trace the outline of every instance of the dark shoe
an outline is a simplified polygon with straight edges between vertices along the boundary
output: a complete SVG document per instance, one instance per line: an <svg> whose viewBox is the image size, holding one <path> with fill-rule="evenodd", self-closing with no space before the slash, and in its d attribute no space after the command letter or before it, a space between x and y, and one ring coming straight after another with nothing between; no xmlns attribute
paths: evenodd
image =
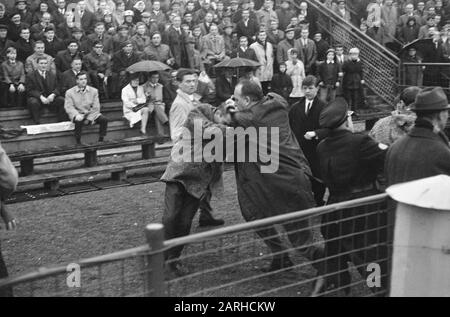
<svg viewBox="0 0 450 317"><path fill-rule="evenodd" d="M225 223L223 219L216 219L211 216L210 218L206 218L200 217L199 222L199 227L216 226L221 226Z"/></svg>
<svg viewBox="0 0 450 317"><path fill-rule="evenodd" d="M272 272L292 267L294 265L292 261L290 259L288 255L285 255L281 257L274 257L271 264L268 268L263 268L262 271L265 272Z"/></svg>

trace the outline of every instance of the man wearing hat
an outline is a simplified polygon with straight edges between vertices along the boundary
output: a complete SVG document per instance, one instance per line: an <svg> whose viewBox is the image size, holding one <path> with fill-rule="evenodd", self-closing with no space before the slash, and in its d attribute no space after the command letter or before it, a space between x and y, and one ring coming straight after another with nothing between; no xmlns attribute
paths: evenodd
<svg viewBox="0 0 450 317"><path fill-rule="evenodd" d="M382 171L387 146L377 142L365 134L351 132L351 118L347 110L348 106L344 98L338 97L335 101L322 111L319 119L320 129L330 129L328 136L320 142L317 148L317 153L321 176L330 193L327 204L330 204L372 195L378 193L375 183L377 174ZM363 215L375 210L361 210L357 207L324 214L322 218L322 226L321 230L325 240L325 264L326 284L317 289L318 293L327 288L334 286L338 290L343 288L349 294L351 279L347 263L353 262L363 277L367 275L367 265L372 262L380 264L382 277L381 282L381 287L386 288L387 263L378 263L377 260L386 258L387 254L386 247L379 246L386 238L386 233L375 229L382 225L386 225L386 215L375 213L370 216ZM354 236L356 232L360 232L358 236ZM373 291L380 291L376 287ZM361 214L360 218L354 217Z"/></svg>
<svg viewBox="0 0 450 317"><path fill-rule="evenodd" d="M67 45L67 49L59 52L57 54L55 61L56 68L58 73L61 73L71 68L71 64L74 57L78 55L80 55L79 49L79 45L78 41L74 40L70 40Z"/></svg>
<svg viewBox="0 0 450 317"><path fill-rule="evenodd" d="M285 63L289 58L289 53L288 55L289 50L294 49L298 50L299 46L298 41L297 42L294 38L295 34L295 29L293 28L288 28L285 32L285 39L284 39L278 43L276 53L276 59L278 64Z"/></svg>
<svg viewBox="0 0 450 317"><path fill-rule="evenodd" d="M392 145L388 152L385 167L385 172L388 185L400 183L441 174L450 175L450 152L449 141L444 132L448 117L448 110L450 107L445 93L441 87L429 87L422 90L417 96L410 109L416 113L417 117L415 125L410 132Z"/></svg>
<svg viewBox="0 0 450 317"><path fill-rule="evenodd" d="M64 50L65 46L62 40L58 39L55 35L55 30L54 26L50 25L50 26L46 27L44 31L44 36L43 40L45 47L45 53L55 58L58 52L62 50Z"/></svg>

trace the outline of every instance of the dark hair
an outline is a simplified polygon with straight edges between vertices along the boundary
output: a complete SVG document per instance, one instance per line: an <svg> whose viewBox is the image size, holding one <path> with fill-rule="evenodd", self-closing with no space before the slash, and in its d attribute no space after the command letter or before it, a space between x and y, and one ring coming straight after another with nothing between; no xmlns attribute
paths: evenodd
<svg viewBox="0 0 450 317"><path fill-rule="evenodd" d="M38 63L42 60L44 60L48 61L47 57L41 56L39 57L38 57L36 62Z"/></svg>
<svg viewBox="0 0 450 317"><path fill-rule="evenodd" d="M96 40L95 42L94 40L93 47L95 47L97 45L102 44L100 45L104 46L102 41L100 40Z"/></svg>
<svg viewBox="0 0 450 317"><path fill-rule="evenodd" d="M317 87L318 83L318 79L315 76L311 75L307 75L302 82L302 86L307 86L305 87L313 86Z"/></svg>
<svg viewBox="0 0 450 317"><path fill-rule="evenodd" d="M264 98L264 95L261 87L255 82L251 80L246 79L242 80L238 83L238 86L241 86L241 95L244 97L248 97L252 101L259 101Z"/></svg>
<svg viewBox="0 0 450 317"><path fill-rule="evenodd" d="M81 56L77 54L78 55L75 55L72 59L71 63L76 60L78 60L82 61L82 60Z"/></svg>
<svg viewBox="0 0 450 317"><path fill-rule="evenodd" d="M86 75L87 77L87 73L85 71L81 71L76 75L76 79L77 79L81 76ZM74 58L74 60L76 59L78 58Z"/></svg>
<svg viewBox="0 0 450 317"><path fill-rule="evenodd" d="M98 22L96 23L95 24L95 28L100 25L105 26L105 23L103 22Z"/></svg>
<svg viewBox="0 0 450 317"><path fill-rule="evenodd" d="M185 76L190 75L196 75L197 73L197 71L193 69L182 69L178 71L177 76L177 80L180 82L182 82Z"/></svg>
<svg viewBox="0 0 450 317"><path fill-rule="evenodd" d="M71 45L73 43L77 44L78 48L79 46L79 45L78 41L77 41L73 39L69 40L67 43L67 47Z"/></svg>
<svg viewBox="0 0 450 317"><path fill-rule="evenodd" d="M39 44L43 44L45 47L45 43L41 40L37 40L39 41L34 42L33 47L34 48Z"/></svg>

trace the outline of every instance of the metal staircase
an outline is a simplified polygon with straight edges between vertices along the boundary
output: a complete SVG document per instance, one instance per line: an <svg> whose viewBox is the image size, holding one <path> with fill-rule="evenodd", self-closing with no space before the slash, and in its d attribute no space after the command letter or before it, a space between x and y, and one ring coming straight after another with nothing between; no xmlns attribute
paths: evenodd
<svg viewBox="0 0 450 317"><path fill-rule="evenodd" d="M400 61L398 57L386 48L363 33L358 28L344 20L333 11L326 7L318 0L306 0L310 8L316 11L317 15L317 24L320 30L326 34L330 35L333 44L338 43L342 44L347 52L351 47L356 47L360 49L360 58L363 63L365 79L367 87L387 103L392 105L397 92L397 84ZM299 7L300 1L295 1L294 5Z"/></svg>

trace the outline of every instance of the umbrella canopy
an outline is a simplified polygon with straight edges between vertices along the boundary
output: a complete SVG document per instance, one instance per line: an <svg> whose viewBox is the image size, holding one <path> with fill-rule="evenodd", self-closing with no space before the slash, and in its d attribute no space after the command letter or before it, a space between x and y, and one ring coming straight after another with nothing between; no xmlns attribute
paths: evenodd
<svg viewBox="0 0 450 317"><path fill-rule="evenodd" d="M414 48L421 54L419 55L423 55L426 50L431 46L433 45L433 40L431 39L418 39L409 43L402 47L400 51L397 54L397 56L402 57L410 48Z"/></svg>
<svg viewBox="0 0 450 317"><path fill-rule="evenodd" d="M127 71L131 73L142 72L164 71L172 68L167 65L158 61L149 61L145 60L147 61L141 61L136 63L132 65L127 68Z"/></svg>
<svg viewBox="0 0 450 317"><path fill-rule="evenodd" d="M252 60L236 57L238 58L234 58L227 60L223 61L215 65L214 67L219 68L231 68L250 67L257 67L261 66L261 64Z"/></svg>

